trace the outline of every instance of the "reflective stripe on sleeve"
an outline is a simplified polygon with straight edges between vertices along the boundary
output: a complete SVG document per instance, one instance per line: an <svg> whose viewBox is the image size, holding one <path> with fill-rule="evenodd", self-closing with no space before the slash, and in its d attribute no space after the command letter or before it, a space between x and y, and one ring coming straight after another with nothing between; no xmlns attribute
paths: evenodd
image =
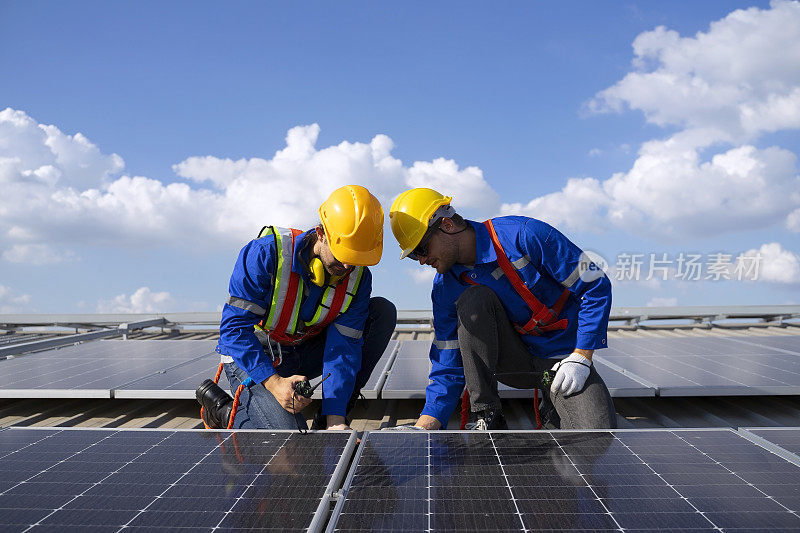
<svg viewBox="0 0 800 533"><path fill-rule="evenodd" d="M363 331L352 328L339 324L334 324L335 328L343 335L355 339L360 339L363 335Z"/></svg>
<svg viewBox="0 0 800 533"><path fill-rule="evenodd" d="M433 343L437 348L441 350L452 349L459 349L459 340L437 340L439 339L433 341Z"/></svg>
<svg viewBox="0 0 800 533"><path fill-rule="evenodd" d="M512 263L515 268L515 269L519 270L523 268L529 264L530 262L529 258L527 256L523 256L523 257L512 262Z"/></svg>
<svg viewBox="0 0 800 533"><path fill-rule="evenodd" d="M229 296L227 303L232 306L251 312L257 315L262 316L266 313L266 309L259 305L253 302L248 301L244 299L232 296Z"/></svg>

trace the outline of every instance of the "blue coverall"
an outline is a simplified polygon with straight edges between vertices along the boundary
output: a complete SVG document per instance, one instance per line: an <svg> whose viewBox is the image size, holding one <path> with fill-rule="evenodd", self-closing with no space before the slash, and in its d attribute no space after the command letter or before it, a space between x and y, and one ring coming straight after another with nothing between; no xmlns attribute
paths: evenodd
<svg viewBox="0 0 800 533"><path fill-rule="evenodd" d="M324 383L323 392L322 415L345 415L346 407L354 389L355 378L361 364L364 325L368 315L371 290L371 272L365 268L356 294L346 312L340 315L327 327L323 360L323 375L332 374ZM241 307L225 303L223 310L217 352L232 359L255 383L260 384L276 372L271 359L254 333L254 327L264 316L242 307L254 308L246 303L240 303ZM232 297L267 310L271 301L278 254L275 238L272 234L253 240L243 247L238 256L229 285L229 292ZM324 288L313 284L299 257L309 243L308 236L313 233L313 228L296 237L292 270L302 276L305 292L302 297L300 311L300 320L311 320Z"/></svg>
<svg viewBox="0 0 800 533"><path fill-rule="evenodd" d="M522 280L538 300L551 309L565 288L572 292L558 317L569 320L565 330L548 332L540 336L525 335L521 337L532 357L545 358L561 358L576 349L598 349L607 347L607 328L611 305L611 283L578 247L552 226L532 218L517 216L492 218L495 231L510 262L528 263L518 272ZM476 259L474 267L456 264L444 274L436 274L432 289L433 317L435 336L430 352L432 367L429 377L431 381L426 390L426 402L421 414L434 417L446 427L464 388L465 381L458 338L457 298L471 285L458 279L464 273L476 283L487 286L497 294L510 320L515 324L524 325L531 319L531 311L500 269L488 230L482 223L466 220L476 234Z"/></svg>

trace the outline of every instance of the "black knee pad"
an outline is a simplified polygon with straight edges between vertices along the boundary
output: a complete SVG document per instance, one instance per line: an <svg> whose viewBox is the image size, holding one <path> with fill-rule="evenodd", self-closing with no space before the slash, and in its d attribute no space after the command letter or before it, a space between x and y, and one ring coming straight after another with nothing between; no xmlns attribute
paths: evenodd
<svg viewBox="0 0 800 533"><path fill-rule="evenodd" d="M397 312L396 307L392 302L385 298L381 297L371 297L369 303L369 315L380 319L381 322L391 323L393 328L396 324L397 318Z"/></svg>

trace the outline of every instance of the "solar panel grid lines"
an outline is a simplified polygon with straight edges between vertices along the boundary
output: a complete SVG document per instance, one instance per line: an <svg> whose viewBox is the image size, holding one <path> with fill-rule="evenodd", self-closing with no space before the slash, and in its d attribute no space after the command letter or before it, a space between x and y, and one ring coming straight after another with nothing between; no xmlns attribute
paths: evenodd
<svg viewBox="0 0 800 533"><path fill-rule="evenodd" d="M126 430L9 428L0 433L0 472L18 474L13 484L4 476L0 476L0 530L52 529L93 530L172 530L176 528L209 531L243 528L261 530L319 530L326 516L333 487L340 482L355 443L354 432L311 433L304 435L291 431L266 431Z"/></svg>
<svg viewBox="0 0 800 533"><path fill-rule="evenodd" d="M58 508L53 510L33 524L30 525L25 531L32 529L40 525L55 513L62 510L71 503L85 494L92 487L89 487L66 502ZM101 484L105 480L117 473L125 467L130 464L138 458L145 454L150 450L154 448L169 437L169 434L160 441L138 455L128 462L123 464L118 468L110 473L94 485ZM88 449L88 448L80 451L75 454L76 455ZM99 443L100 441L89 446L89 448ZM66 458L62 463L67 460Z"/></svg>
<svg viewBox="0 0 800 533"><path fill-rule="evenodd" d="M522 530L526 531L525 523L521 511L520 513L519 507L507 475L498 451L491 433L488 433L488 435L495 453L498 462L510 496L515 508L516 513L519 519Z"/></svg>
<svg viewBox="0 0 800 533"><path fill-rule="evenodd" d="M149 503L144 507L135 515L129 520L121 526L121 530L127 527L146 511L156 501L164 496L171 488L175 486L205 459L209 457L216 449L212 449L207 452L205 456L174 482L157 495L155 499ZM232 433L220 442L220 447L233 435ZM241 494L235 501L233 505L241 499ZM226 516L228 515L233 506L226 512ZM219 526L219 522L214 528L216 530ZM289 437L287 437L283 444L287 441ZM268 462L264 466L266 469ZM252 480L251 483L248 488L252 485Z"/></svg>
<svg viewBox="0 0 800 533"><path fill-rule="evenodd" d="M800 488L797 482L800 468L770 451L747 440L732 430L695 429L691 430L538 431L458 432L370 432L366 434L344 487L345 498L338 502L327 531L430 530L600 530L613 531L650 530L788 530L799 528Z"/></svg>

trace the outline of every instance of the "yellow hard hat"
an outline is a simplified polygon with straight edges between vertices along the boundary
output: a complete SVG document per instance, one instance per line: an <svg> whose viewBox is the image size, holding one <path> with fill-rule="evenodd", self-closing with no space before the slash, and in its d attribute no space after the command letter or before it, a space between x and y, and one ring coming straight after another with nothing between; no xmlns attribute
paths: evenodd
<svg viewBox="0 0 800 533"><path fill-rule="evenodd" d="M402 250L401 259L407 256L419 243L428 229L431 218L440 206L449 205L452 199L428 188L414 188L401 193L394 201L391 207L389 216L392 231Z"/></svg>
<svg viewBox="0 0 800 533"><path fill-rule="evenodd" d="M326 201L319 207L319 214L333 255L340 262L351 265L368 266L377 264L381 260L383 241L383 210L378 200L364 187L356 185L346 185L332 192Z"/></svg>

